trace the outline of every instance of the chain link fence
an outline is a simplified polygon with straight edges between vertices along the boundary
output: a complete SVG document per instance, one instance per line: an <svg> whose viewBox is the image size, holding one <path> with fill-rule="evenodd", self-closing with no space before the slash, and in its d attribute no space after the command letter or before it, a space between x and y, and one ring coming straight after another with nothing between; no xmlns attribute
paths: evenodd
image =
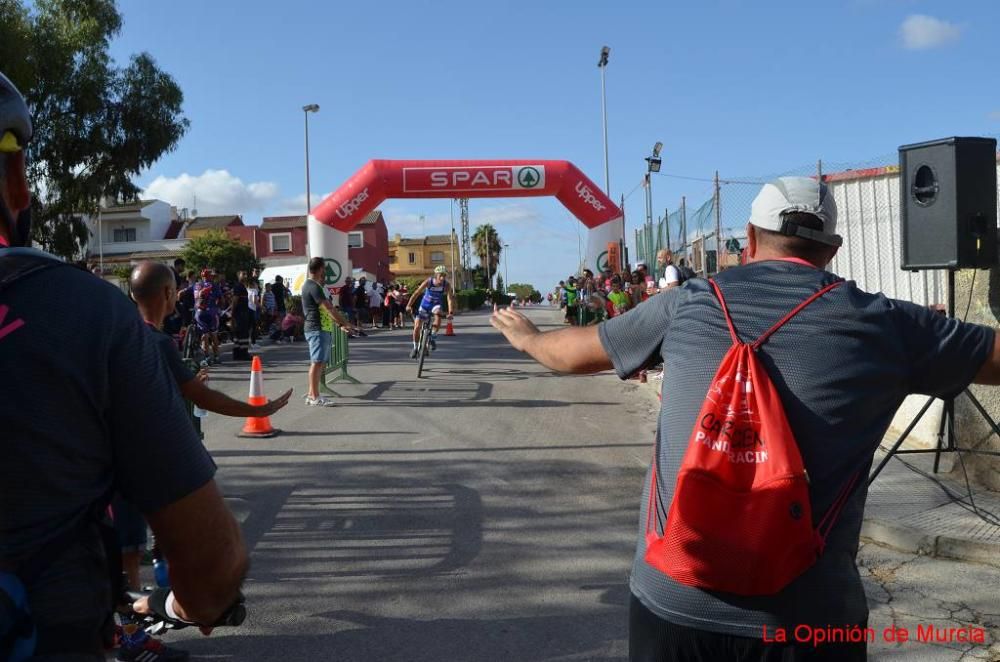
<svg viewBox="0 0 1000 662"><path fill-rule="evenodd" d="M739 264L740 251L746 246L745 228L753 200L764 183L780 176L822 176L835 198L839 209L838 231L845 241L830 267L831 271L856 282L862 289L925 305L947 305L946 271L941 270L903 271L901 267L898 153L892 152L868 160L846 163L820 162L769 175L735 178L716 177L711 183L714 194L693 204L683 196L676 209L653 223L645 223L634 232L637 258L653 265L658 250L668 248L673 252L675 264L682 260L702 277Z"/></svg>

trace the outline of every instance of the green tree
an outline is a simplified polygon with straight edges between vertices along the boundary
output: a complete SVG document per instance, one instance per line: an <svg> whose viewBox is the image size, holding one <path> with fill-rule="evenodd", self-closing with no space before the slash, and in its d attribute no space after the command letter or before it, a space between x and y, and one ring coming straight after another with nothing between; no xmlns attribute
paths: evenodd
<svg viewBox="0 0 1000 662"><path fill-rule="evenodd" d="M494 227L490 224L485 224L477 227L472 236L472 240L475 254L478 256L480 264L485 271L487 267L487 258L489 261L489 275L496 276L498 267L502 250L502 242Z"/></svg>
<svg viewBox="0 0 1000 662"><path fill-rule="evenodd" d="M505 292L504 286L504 282L502 276L498 273L495 279L495 290L501 292Z"/></svg>
<svg viewBox="0 0 1000 662"><path fill-rule="evenodd" d="M254 256L250 245L229 237L223 230L216 230L190 239L180 256L185 260L187 268L199 271L204 268L209 267L224 275L228 279L234 279L239 270L249 271L256 269L260 269L264 266Z"/></svg>
<svg viewBox="0 0 1000 662"><path fill-rule="evenodd" d="M507 286L507 291L516 293L518 299L524 300L525 299L535 302L539 302L541 299L541 295L531 284L513 283Z"/></svg>
<svg viewBox="0 0 1000 662"><path fill-rule="evenodd" d="M22 0L0 0L0 66L25 96L33 114L35 136L27 152L29 177L33 194L33 238L49 251L73 259L85 248L89 236L81 214L95 215L103 197L120 202L134 201L140 191L132 179L174 148L189 126L181 111L183 94L173 79L159 68L148 53L133 55L126 67L118 67L109 55L109 43L121 31L122 19L114 0L35 0L29 4Z"/></svg>

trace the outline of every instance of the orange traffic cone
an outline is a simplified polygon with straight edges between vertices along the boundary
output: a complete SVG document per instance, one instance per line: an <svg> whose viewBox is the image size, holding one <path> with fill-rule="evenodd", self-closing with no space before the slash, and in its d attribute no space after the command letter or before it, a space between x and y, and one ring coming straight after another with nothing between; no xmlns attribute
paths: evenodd
<svg viewBox="0 0 1000 662"><path fill-rule="evenodd" d="M456 335L454 331L452 320L448 318L447 322L445 334L447 336L452 336Z"/></svg>
<svg viewBox="0 0 1000 662"><path fill-rule="evenodd" d="M280 431L272 427L269 418L270 417L248 417L242 431L236 435L240 437L265 438L276 436ZM268 399L263 395L263 388L262 365L259 356L254 356L252 362L248 403L252 405L259 405L267 403Z"/></svg>

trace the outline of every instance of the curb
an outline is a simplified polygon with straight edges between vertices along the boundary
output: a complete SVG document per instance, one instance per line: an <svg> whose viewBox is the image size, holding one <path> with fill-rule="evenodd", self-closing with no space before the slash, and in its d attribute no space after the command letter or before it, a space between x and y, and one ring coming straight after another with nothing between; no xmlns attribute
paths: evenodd
<svg viewBox="0 0 1000 662"><path fill-rule="evenodd" d="M946 535L934 535L917 528L889 522L875 518L864 518L861 530L861 540L881 545L901 551L930 557L964 561L970 561L1000 567L1000 543L991 543L975 541Z"/></svg>

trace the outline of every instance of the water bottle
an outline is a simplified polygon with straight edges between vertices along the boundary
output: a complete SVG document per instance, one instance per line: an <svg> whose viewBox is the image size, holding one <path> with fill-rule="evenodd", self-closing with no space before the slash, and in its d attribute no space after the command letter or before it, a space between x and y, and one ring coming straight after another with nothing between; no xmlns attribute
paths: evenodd
<svg viewBox="0 0 1000 662"><path fill-rule="evenodd" d="M194 403L192 412L195 417L199 418L203 418L207 416L208 411L200 407Z"/></svg>
<svg viewBox="0 0 1000 662"><path fill-rule="evenodd" d="M162 556L158 548L155 545L152 551L153 555L153 569L155 582L159 588L170 588L169 570L167 562Z"/></svg>

